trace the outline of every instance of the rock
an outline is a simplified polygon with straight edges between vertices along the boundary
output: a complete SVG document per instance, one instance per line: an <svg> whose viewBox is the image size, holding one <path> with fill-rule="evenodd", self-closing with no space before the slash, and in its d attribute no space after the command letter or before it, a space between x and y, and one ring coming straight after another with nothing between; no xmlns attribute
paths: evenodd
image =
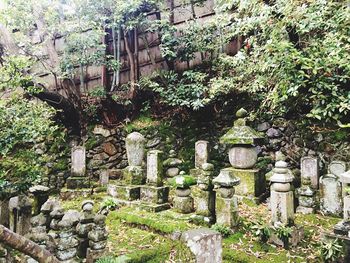
<svg viewBox="0 0 350 263"><path fill-rule="evenodd" d="M178 175L180 171L180 169L176 167L171 167L173 168L168 168L166 172L166 175L169 177L174 177Z"/></svg>
<svg viewBox="0 0 350 263"><path fill-rule="evenodd" d="M117 149L116 148L111 142L106 142L108 143L104 143L102 147L103 147L103 151L109 155L110 156L115 155L117 153Z"/></svg>
<svg viewBox="0 0 350 263"><path fill-rule="evenodd" d="M264 122L259 124L258 123L257 129L259 132L263 132L266 131L271 127L269 123L268 122Z"/></svg>
<svg viewBox="0 0 350 263"><path fill-rule="evenodd" d="M282 136L282 132L278 129L274 128L269 128L266 133L266 135L270 138L277 138Z"/></svg>
<svg viewBox="0 0 350 263"><path fill-rule="evenodd" d="M109 137L111 134L112 133L108 130L103 128L103 126L99 125L95 126L95 127L93 131L94 134L98 135L102 135L104 137Z"/></svg>
<svg viewBox="0 0 350 263"><path fill-rule="evenodd" d="M68 210L65 214L62 219L62 221L69 221L73 224L71 225L76 225L79 221L80 216L81 216L80 212L79 212L75 210Z"/></svg>
<svg viewBox="0 0 350 263"><path fill-rule="evenodd" d="M109 172L109 178L113 180L121 178L122 174L122 170L120 169L110 169Z"/></svg>
<svg viewBox="0 0 350 263"><path fill-rule="evenodd" d="M149 140L146 145L146 148L153 148L159 145L160 141L161 141L160 138L154 138L150 140Z"/></svg>

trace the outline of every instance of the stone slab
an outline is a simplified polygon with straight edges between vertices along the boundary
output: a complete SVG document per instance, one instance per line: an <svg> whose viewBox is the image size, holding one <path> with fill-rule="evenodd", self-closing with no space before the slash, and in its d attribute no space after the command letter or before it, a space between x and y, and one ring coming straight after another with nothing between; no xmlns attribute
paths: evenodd
<svg viewBox="0 0 350 263"><path fill-rule="evenodd" d="M173 208L175 212L186 214L190 213L194 211L194 201L192 197L190 196L181 197L179 196L175 196L173 200Z"/></svg>
<svg viewBox="0 0 350 263"><path fill-rule="evenodd" d="M142 202L147 202L157 204L167 203L168 202L169 194L169 187L165 186L158 187L154 186L141 186L140 189L140 198Z"/></svg>
<svg viewBox="0 0 350 263"><path fill-rule="evenodd" d="M86 197L86 198L90 197L93 193L92 189L68 189L64 188L66 189L61 189L60 196L60 198L63 200L67 200L74 199L80 197Z"/></svg>
<svg viewBox="0 0 350 263"><path fill-rule="evenodd" d="M201 169L203 164L208 162L209 154L208 146L209 142L208 141L200 140L195 143L195 167Z"/></svg>
<svg viewBox="0 0 350 263"><path fill-rule="evenodd" d="M160 212L171 208L170 204L169 203L159 204L140 203L139 205L140 209L150 212Z"/></svg>
<svg viewBox="0 0 350 263"><path fill-rule="evenodd" d="M195 212L198 215L207 216L205 217L210 217L214 216L215 212L215 204L216 192L214 191L205 191L201 189L198 185L191 187L191 194L194 200L194 204Z"/></svg>
<svg viewBox="0 0 350 263"><path fill-rule="evenodd" d="M67 188L70 189L77 189L86 188L90 188L90 182L89 178L85 177L86 176L82 177L81 176L79 177L72 176L68 178L67 178L66 182L67 184Z"/></svg>
<svg viewBox="0 0 350 263"><path fill-rule="evenodd" d="M71 157L71 175L74 176L84 176L86 172L86 154L85 147L81 146L76 146L72 148Z"/></svg>
<svg viewBox="0 0 350 263"><path fill-rule="evenodd" d="M201 263L222 263L222 239L221 234L217 232L207 228L201 228L187 231L182 234L181 239L184 241L196 258L196 262Z"/></svg>
<svg viewBox="0 0 350 263"><path fill-rule="evenodd" d="M318 189L319 181L319 167L318 158L308 156L301 158L301 175L302 181L304 177L305 178L308 180L310 180L311 186L314 189Z"/></svg>
<svg viewBox="0 0 350 263"><path fill-rule="evenodd" d="M291 224L294 220L294 202L293 193L292 191L286 192L277 192L273 190L271 192L270 204L271 208L272 219L271 217L272 222L280 222L285 225L287 225Z"/></svg>
<svg viewBox="0 0 350 263"><path fill-rule="evenodd" d="M111 184L109 184L107 188L107 193L113 197L115 197L119 199L130 201L136 200L140 198L140 186L134 185L136 186L130 185L132 186L126 186Z"/></svg>

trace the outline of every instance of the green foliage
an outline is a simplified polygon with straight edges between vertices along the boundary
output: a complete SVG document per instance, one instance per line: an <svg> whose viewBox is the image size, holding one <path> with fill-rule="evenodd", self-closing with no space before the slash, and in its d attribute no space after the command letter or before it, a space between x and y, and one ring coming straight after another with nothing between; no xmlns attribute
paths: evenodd
<svg viewBox="0 0 350 263"><path fill-rule="evenodd" d="M100 211L105 211L109 212L109 211L117 209L119 207L118 204L118 203L115 198L109 197L107 198L105 198L102 202L100 206Z"/></svg>
<svg viewBox="0 0 350 263"><path fill-rule="evenodd" d="M55 125L52 119L56 112L45 104L32 101L23 98L16 93L10 98L0 100L0 123L1 127L0 134L0 193L5 196L24 191L49 171L45 164L53 160L57 156L53 153L49 151L56 148L52 145L64 143L64 134L60 127ZM51 150L46 152L40 148L46 148Z"/></svg>
<svg viewBox="0 0 350 263"><path fill-rule="evenodd" d="M99 259L95 262L98 263L116 263L120 262L119 260L113 257L103 257Z"/></svg>
<svg viewBox="0 0 350 263"><path fill-rule="evenodd" d="M196 184L197 182L196 178L192 177L194 176L186 175L179 175L172 178L169 181L169 182L173 187L180 188L188 188L191 186Z"/></svg>
<svg viewBox="0 0 350 263"><path fill-rule="evenodd" d="M282 224L277 224L273 226L272 225L272 229L274 233L277 237L278 238L284 243L284 248L288 249L289 243L289 237L291 237L292 232L292 228L288 226L286 226Z"/></svg>
<svg viewBox="0 0 350 263"><path fill-rule="evenodd" d="M212 224L211 229L212 229L220 233L223 237L227 237L233 233L233 231L228 227L224 225L218 224L217 223L213 225Z"/></svg>
<svg viewBox="0 0 350 263"><path fill-rule="evenodd" d="M259 238L261 242L267 242L271 235L271 228L268 224L261 222L257 222L250 227L253 232L254 236L258 237Z"/></svg>
<svg viewBox="0 0 350 263"><path fill-rule="evenodd" d="M234 91L247 92L255 99L261 103L260 110L272 114L282 114L295 111L307 114L307 117L324 121L332 121L344 118L349 114L350 106L350 91L345 87L349 85L349 78L350 68L348 63L350 47L348 36L348 27L350 19L349 8L345 2L319 0L306 3L282 0L266 3L262 1L233 1L233 12L227 14L232 22L230 34L235 37L241 35L247 35L242 49L234 56L221 55L216 63L217 75L212 81L210 92L211 98Z"/></svg>
<svg viewBox="0 0 350 263"><path fill-rule="evenodd" d="M206 102L205 99L205 95L208 90L206 83L208 80L208 74L201 72L192 70L188 70L180 74L173 71L161 71L156 74L152 76L143 78L140 82L140 87L150 89L159 94L161 101L171 106L177 106L191 108L196 110L204 106Z"/></svg>
<svg viewBox="0 0 350 263"><path fill-rule="evenodd" d="M343 248L341 242L337 239L324 239L326 240L322 240L319 250L320 255L323 261L326 262L337 262L343 255Z"/></svg>

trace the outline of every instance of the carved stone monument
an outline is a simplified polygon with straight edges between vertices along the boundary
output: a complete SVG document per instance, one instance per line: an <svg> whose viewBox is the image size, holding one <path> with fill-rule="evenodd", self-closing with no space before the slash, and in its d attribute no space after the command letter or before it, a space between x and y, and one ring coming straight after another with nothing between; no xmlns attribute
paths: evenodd
<svg viewBox="0 0 350 263"><path fill-rule="evenodd" d="M257 161L257 152L254 145L263 137L261 135L246 124L247 111L242 108L236 112L236 116L238 119L234 122L234 126L223 136L220 139L220 143L228 145L231 147L228 152L230 164L233 166L232 172L234 172L236 176L240 178L240 184L236 189L236 195L244 197L248 197L258 202L265 191L265 176L254 167Z"/></svg>

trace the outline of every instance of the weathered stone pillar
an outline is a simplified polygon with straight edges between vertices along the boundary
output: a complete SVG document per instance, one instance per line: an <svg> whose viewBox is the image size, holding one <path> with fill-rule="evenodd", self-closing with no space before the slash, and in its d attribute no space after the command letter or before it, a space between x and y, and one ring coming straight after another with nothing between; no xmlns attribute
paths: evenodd
<svg viewBox="0 0 350 263"><path fill-rule="evenodd" d="M102 257L105 253L107 242L108 233L106 229L105 225L106 216L102 215L96 215L94 219L94 226L92 230L88 233L89 244L89 248L87 250L86 263L94 263L98 258Z"/></svg>
<svg viewBox="0 0 350 263"><path fill-rule="evenodd" d="M258 169L255 169L255 165L257 161L257 152L254 145L263 137L257 132L250 127L246 125L247 111L242 108L236 112L236 116L238 119L234 122L234 126L223 136L220 139L220 143L228 145L231 147L228 152L230 164L233 166L232 172L234 172L236 176L240 178L240 184L236 189L236 196L247 197L257 202L261 200L262 196L266 189L265 174L260 173Z"/></svg>
<svg viewBox="0 0 350 263"><path fill-rule="evenodd" d="M202 172L197 178L197 185L191 187L192 191L192 195L194 199L194 204L196 216L195 217L197 221L204 223L213 223L215 219L215 204L216 192L212 190L214 187L212 182L214 174L214 166L210 163L204 163L202 166Z"/></svg>
<svg viewBox="0 0 350 263"><path fill-rule="evenodd" d="M84 146L73 146L71 153L71 173L69 177L66 181L67 189L62 189L60 195L63 200L71 199L79 196L83 196L87 197L91 195L90 180L86 173L86 150Z"/></svg>
<svg viewBox="0 0 350 263"><path fill-rule="evenodd" d="M122 180L117 184L109 184L107 191L110 195L117 198L120 204L125 205L130 205L134 201L140 199L140 185L145 184L146 178L145 174L145 170L143 167L143 161L145 153L145 139L143 135L137 132L133 132L126 137L126 149L128 161L128 165L122 172Z"/></svg>
<svg viewBox="0 0 350 263"><path fill-rule="evenodd" d="M61 261L66 261L73 260L77 255L77 248L79 244L78 240L76 238L75 234L74 223L72 220L66 219L62 219L58 224L59 231L58 236L56 240L56 257Z"/></svg>
<svg viewBox="0 0 350 263"><path fill-rule="evenodd" d="M196 177L201 176L199 175L203 172L202 167L203 164L208 163L209 155L209 142L204 140L200 140L195 143L195 168L190 170L190 175Z"/></svg>
<svg viewBox="0 0 350 263"><path fill-rule="evenodd" d="M292 231L291 236L285 240L281 240L274 232L271 237L272 241L278 245L288 246L289 244L296 245L300 241L303 236L303 229L295 226L294 223L294 195L292 189L292 183L294 179L292 175L287 167L287 163L283 161L276 162L272 177L270 178L271 184L271 202L270 200L272 218L271 216L271 223L275 228L282 227L291 227Z"/></svg>
<svg viewBox="0 0 350 263"><path fill-rule="evenodd" d="M314 213L316 209L316 192L318 188L319 176L319 171L318 160L317 158L308 156L301 159L301 188L296 192L298 193L299 205L296 210L298 213L307 214Z"/></svg>
<svg viewBox="0 0 350 263"><path fill-rule="evenodd" d="M201 228L199 229L191 230L187 231L182 234L181 239L184 241L196 258L196 262L201 263L222 263L222 239L221 234L215 231L205 228Z"/></svg>
<svg viewBox="0 0 350 263"><path fill-rule="evenodd" d="M213 179L213 183L215 186L215 191L217 192L215 209L216 215L216 221L218 224L225 225L232 228L238 225L238 204L237 197L233 194L235 194L235 190L234 186L239 185L240 181L239 177L235 177L235 172L234 174L233 168L226 168L221 170L219 175Z"/></svg>
<svg viewBox="0 0 350 263"><path fill-rule="evenodd" d="M107 186L109 181L109 174L108 170L102 170L101 172L100 170L99 181L100 185L103 186Z"/></svg>
<svg viewBox="0 0 350 263"><path fill-rule="evenodd" d="M141 186L140 191L141 207L147 210L156 212L171 208L168 202L169 191L169 187L163 185L164 173L162 156L164 152L156 150L152 150L147 153L147 185Z"/></svg>
<svg viewBox="0 0 350 263"><path fill-rule="evenodd" d="M324 175L320 178L320 209L322 213L326 215L341 216L343 208L342 190L342 186L340 181L340 177L346 170L346 163L339 161L334 161L329 164L328 169L328 174Z"/></svg>

